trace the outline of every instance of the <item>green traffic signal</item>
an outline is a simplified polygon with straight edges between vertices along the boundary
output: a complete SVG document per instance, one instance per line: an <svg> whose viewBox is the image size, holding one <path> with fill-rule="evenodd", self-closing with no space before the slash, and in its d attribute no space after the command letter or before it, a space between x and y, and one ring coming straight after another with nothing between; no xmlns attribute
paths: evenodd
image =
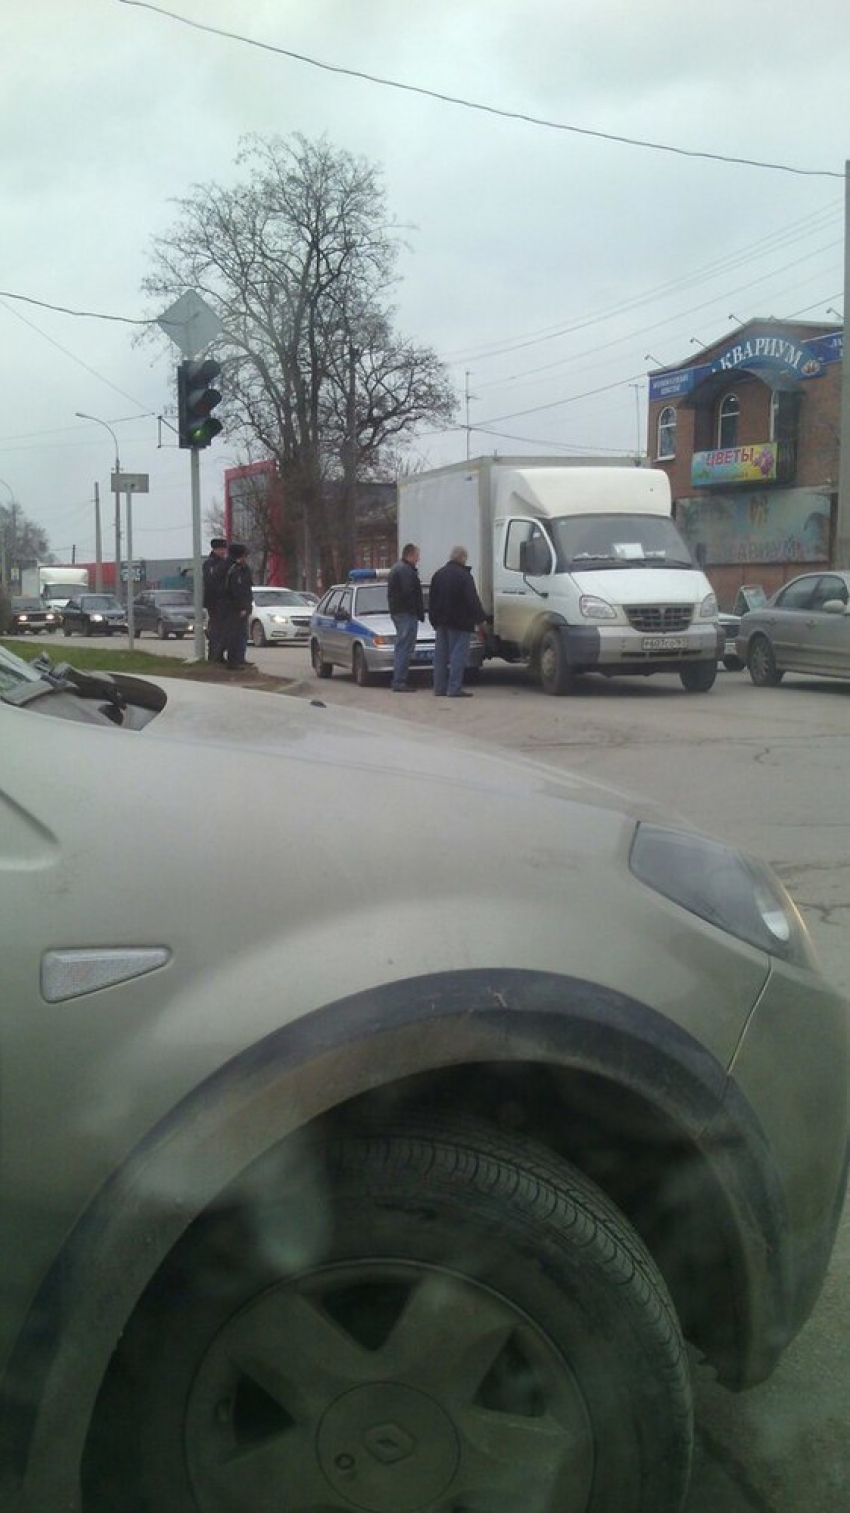
<svg viewBox="0 0 850 1513"><path fill-rule="evenodd" d="M180 448L205 448L222 430L222 423L211 414L223 396L212 384L221 372L221 365L210 358L202 361L191 361L180 364L178 368L178 438Z"/></svg>

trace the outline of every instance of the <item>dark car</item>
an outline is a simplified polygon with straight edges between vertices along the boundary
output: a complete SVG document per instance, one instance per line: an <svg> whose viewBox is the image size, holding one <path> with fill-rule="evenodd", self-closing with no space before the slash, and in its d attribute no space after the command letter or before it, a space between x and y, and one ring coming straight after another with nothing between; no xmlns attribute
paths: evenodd
<svg viewBox="0 0 850 1513"><path fill-rule="evenodd" d="M80 595L67 601L62 611L62 628L65 636L69 636L75 631L87 636L98 635L111 635L114 631L127 632L127 617L125 609L113 595L92 593Z"/></svg>
<svg viewBox="0 0 850 1513"><path fill-rule="evenodd" d="M749 611L761 607L766 601L766 595L762 585L742 585L738 592L731 612L720 611L718 618L724 634L722 661L725 668L730 671L741 671L745 664L738 655L736 643L742 616Z"/></svg>
<svg viewBox="0 0 850 1513"><path fill-rule="evenodd" d="M134 599L134 629L138 635L147 630L155 634L161 639L167 639L173 635L177 640L194 631L194 598L187 590L163 589L142 592Z"/></svg>
<svg viewBox="0 0 850 1513"><path fill-rule="evenodd" d="M58 612L50 608L37 597L13 597L11 605L11 631L16 634L37 633L58 629L61 617Z"/></svg>
<svg viewBox="0 0 850 1513"><path fill-rule="evenodd" d="M789 581L759 608L753 608L742 618L736 642L737 652L756 686L775 686L787 671L850 679L850 571L821 571L805 573Z"/></svg>

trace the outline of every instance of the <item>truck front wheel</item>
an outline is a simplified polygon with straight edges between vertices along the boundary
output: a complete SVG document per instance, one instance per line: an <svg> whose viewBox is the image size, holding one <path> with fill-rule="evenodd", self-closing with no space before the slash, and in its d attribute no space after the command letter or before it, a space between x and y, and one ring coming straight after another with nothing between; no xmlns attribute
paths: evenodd
<svg viewBox="0 0 850 1513"><path fill-rule="evenodd" d="M255 1513L258 1508L360 1509L383 1513L420 1508L532 1508L543 1513L678 1513L688 1482L692 1432L690 1383L682 1339L663 1281L639 1239L616 1208L576 1170L537 1146L471 1121L440 1118L340 1140L287 1159L285 1146L251 1173L252 1204L205 1216L191 1229L122 1336L101 1397L84 1467L83 1510L108 1506L112 1513Z"/></svg>
<svg viewBox="0 0 850 1513"><path fill-rule="evenodd" d="M540 683L545 693L556 696L568 694L573 686L573 675L568 663L562 636L557 629L550 629L545 632L540 643L538 662Z"/></svg>
<svg viewBox="0 0 850 1513"><path fill-rule="evenodd" d="M709 662L700 662L684 665L680 672L680 680L686 692L693 693L701 693L709 691L715 683L717 674L717 662L713 660Z"/></svg>

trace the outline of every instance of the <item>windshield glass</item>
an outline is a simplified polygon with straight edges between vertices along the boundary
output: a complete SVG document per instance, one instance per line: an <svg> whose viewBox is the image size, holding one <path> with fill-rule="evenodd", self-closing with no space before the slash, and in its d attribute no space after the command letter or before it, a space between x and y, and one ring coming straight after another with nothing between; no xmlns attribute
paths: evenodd
<svg viewBox="0 0 850 1513"><path fill-rule="evenodd" d="M629 567L637 565L693 567L694 562L674 522L666 516L623 514L602 514L565 517L553 520L550 527L557 551L559 570L605 567Z"/></svg>
<svg viewBox="0 0 850 1513"><path fill-rule="evenodd" d="M274 605L284 605L292 607L305 607L306 602L298 592L284 588L261 588L254 588L254 603L264 607Z"/></svg>
<svg viewBox="0 0 850 1513"><path fill-rule="evenodd" d="M193 602L192 597L188 592L180 590L174 590L172 591L160 591L155 596L155 601L158 606L191 606Z"/></svg>
<svg viewBox="0 0 850 1513"><path fill-rule="evenodd" d="M383 582L360 588L357 593L355 613L359 616L365 616L380 613L388 613L387 584Z"/></svg>
<svg viewBox="0 0 850 1513"><path fill-rule="evenodd" d="M43 585L42 594L45 599L56 599L67 600L78 595L80 591L80 583L73 583L54 582Z"/></svg>
<svg viewBox="0 0 850 1513"><path fill-rule="evenodd" d="M114 597L107 595L83 595L81 601L83 607L88 611L120 610L122 607Z"/></svg>

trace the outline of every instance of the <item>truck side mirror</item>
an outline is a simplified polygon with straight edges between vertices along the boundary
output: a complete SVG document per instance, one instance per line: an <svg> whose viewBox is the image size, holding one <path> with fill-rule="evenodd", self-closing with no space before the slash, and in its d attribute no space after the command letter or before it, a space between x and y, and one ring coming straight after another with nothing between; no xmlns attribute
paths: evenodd
<svg viewBox="0 0 850 1513"><path fill-rule="evenodd" d="M519 557L520 571L525 575L540 575L550 572L551 558L548 546L544 539L539 535L529 540L521 542L519 546Z"/></svg>

